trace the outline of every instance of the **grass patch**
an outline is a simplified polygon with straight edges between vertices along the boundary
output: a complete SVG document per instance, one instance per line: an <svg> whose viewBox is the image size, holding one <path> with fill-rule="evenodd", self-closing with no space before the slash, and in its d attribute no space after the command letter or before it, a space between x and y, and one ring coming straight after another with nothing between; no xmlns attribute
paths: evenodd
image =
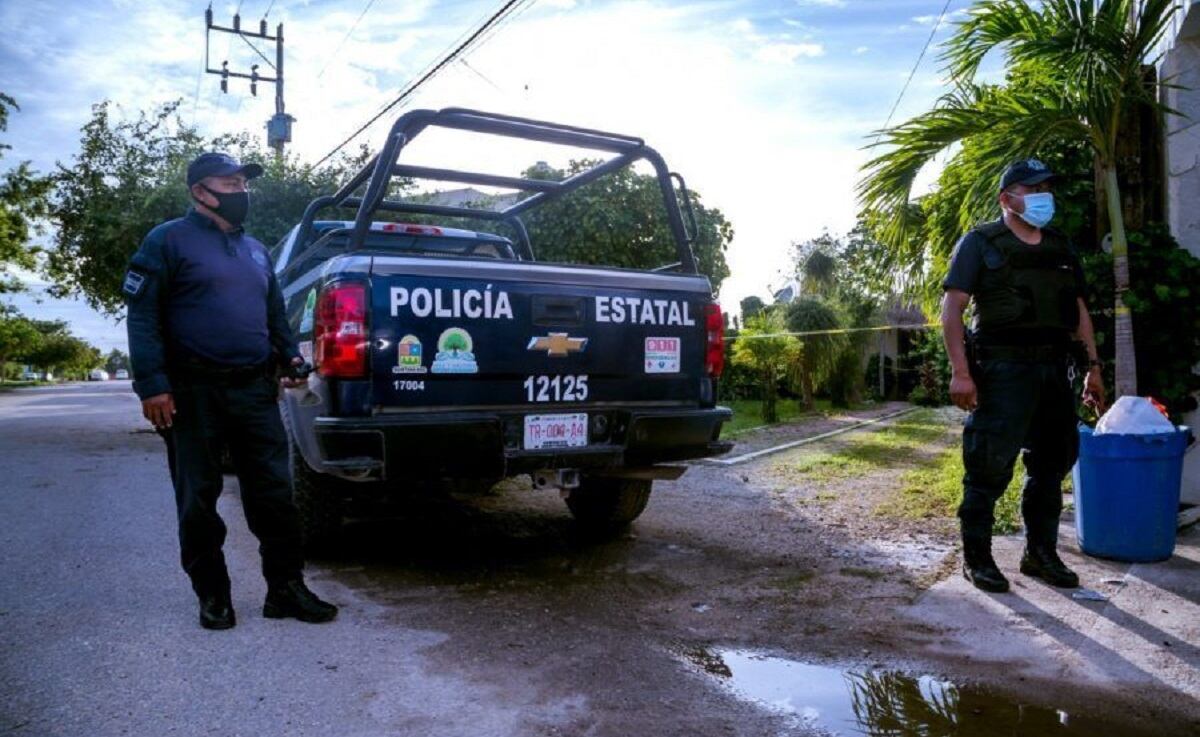
<svg viewBox="0 0 1200 737"><path fill-rule="evenodd" d="M838 571L841 575L849 577L857 577L872 580L878 580L884 578L887 574L882 571L872 569L856 567L843 567Z"/></svg>
<svg viewBox="0 0 1200 737"><path fill-rule="evenodd" d="M955 515L963 494L962 479L964 472L960 443L955 443L953 447L938 456L933 462L907 472L901 479L901 489L891 500L881 505L879 512L884 514L917 518L950 517ZM1023 461L1018 457L1012 480L995 507L994 533L1001 534L1015 532L1021 528L1020 504L1024 473ZM1069 475L1063 483L1064 492L1072 488L1072 480Z"/></svg>
<svg viewBox="0 0 1200 737"><path fill-rule="evenodd" d="M784 591L795 591L802 588L812 580L816 575L815 571L807 570L801 570L779 578L775 579L773 583L774 588Z"/></svg>
<svg viewBox="0 0 1200 737"><path fill-rule="evenodd" d="M927 449L946 433L948 425L943 415L932 409L921 409L896 420L878 429L844 436L838 447L804 456L786 468L791 475L798 475L809 481L826 482L860 477L878 469L894 467L911 462L914 457Z"/></svg>
<svg viewBox="0 0 1200 737"><path fill-rule="evenodd" d="M907 471L901 478L900 488L894 496L878 508L880 514L913 518L951 517L955 515L963 494L962 478L964 473L961 445L956 442L953 447L943 452L931 462ZM1019 459L1013 479L995 507L994 532L1000 534L1013 532L1020 528L1020 492L1023 465Z"/></svg>
<svg viewBox="0 0 1200 737"><path fill-rule="evenodd" d="M719 402L724 406L730 407L734 412L732 420L723 426L722 435L727 436L765 425L761 413L761 402L757 400L734 400ZM778 399L776 407L779 423L784 423L802 418L830 412L833 408L829 400L816 399L812 410L805 410L797 399Z"/></svg>

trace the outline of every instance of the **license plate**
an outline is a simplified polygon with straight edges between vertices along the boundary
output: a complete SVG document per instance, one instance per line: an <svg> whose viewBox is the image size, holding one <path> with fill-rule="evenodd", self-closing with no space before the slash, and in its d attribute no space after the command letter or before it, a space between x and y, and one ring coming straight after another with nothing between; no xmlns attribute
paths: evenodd
<svg viewBox="0 0 1200 737"><path fill-rule="evenodd" d="M582 447L587 446L587 413L582 413L564 414L528 415L524 421L524 448L529 450Z"/></svg>

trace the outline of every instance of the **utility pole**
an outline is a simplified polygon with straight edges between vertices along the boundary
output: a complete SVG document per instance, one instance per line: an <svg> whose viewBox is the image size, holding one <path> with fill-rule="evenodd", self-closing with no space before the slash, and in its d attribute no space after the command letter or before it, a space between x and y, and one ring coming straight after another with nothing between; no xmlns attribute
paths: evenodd
<svg viewBox="0 0 1200 737"><path fill-rule="evenodd" d="M285 144L291 142L292 123L296 119L285 111L283 92L284 82L283 25L278 23L274 37L269 35L265 17L259 22L259 30L255 32L242 29L240 15L233 15L232 27L225 27L214 24L211 4L205 13L206 23L206 37L205 64L206 72L221 76L220 86L223 93L228 93L228 81L230 77L250 80L251 95L256 96L258 82L275 84L275 114L266 123L268 145L275 150L277 158L282 156ZM274 77L264 76L258 73L259 64L252 64L250 74L228 70L228 60L223 60L220 69L213 69L209 62L209 38L212 31L237 35L274 71ZM249 39L259 39L276 42L275 62L271 62Z"/></svg>

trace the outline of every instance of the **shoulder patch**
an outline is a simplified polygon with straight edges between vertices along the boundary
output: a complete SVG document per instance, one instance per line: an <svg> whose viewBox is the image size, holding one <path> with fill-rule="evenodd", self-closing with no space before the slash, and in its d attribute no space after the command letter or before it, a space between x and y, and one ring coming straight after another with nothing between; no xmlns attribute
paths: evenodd
<svg viewBox="0 0 1200 737"><path fill-rule="evenodd" d="M146 275L137 271L131 269L126 272L121 290L130 297L137 297L145 290Z"/></svg>

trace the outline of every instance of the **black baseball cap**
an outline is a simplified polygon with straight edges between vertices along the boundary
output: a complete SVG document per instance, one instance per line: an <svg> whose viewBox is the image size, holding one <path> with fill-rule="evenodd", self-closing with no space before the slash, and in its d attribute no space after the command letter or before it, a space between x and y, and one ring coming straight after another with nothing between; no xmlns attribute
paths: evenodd
<svg viewBox="0 0 1200 737"><path fill-rule="evenodd" d="M187 171L187 183L189 187L199 182L206 177L217 176L229 176L240 172L250 179L260 176L263 172L263 168L259 164L251 163L243 165L236 159L228 154L216 152L209 152L197 156L189 165Z"/></svg>
<svg viewBox="0 0 1200 737"><path fill-rule="evenodd" d="M1000 182L1000 189L1003 190L1014 184L1032 186L1056 178L1056 176L1047 165L1035 158L1016 160L1008 166L1003 173Z"/></svg>

